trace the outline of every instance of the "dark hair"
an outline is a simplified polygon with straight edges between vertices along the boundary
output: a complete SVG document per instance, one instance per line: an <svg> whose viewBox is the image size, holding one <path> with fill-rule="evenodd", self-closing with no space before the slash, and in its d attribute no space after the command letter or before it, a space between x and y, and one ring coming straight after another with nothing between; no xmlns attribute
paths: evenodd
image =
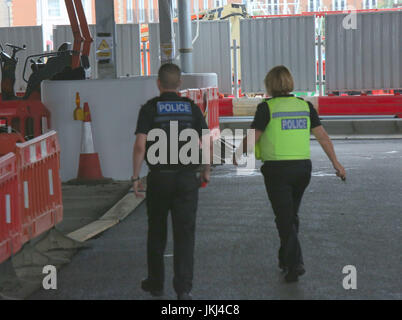
<svg viewBox="0 0 402 320"><path fill-rule="evenodd" d="M181 70L176 64L170 63L166 63L160 67L158 74L158 78L162 87L169 90L177 89L180 87L181 75Z"/></svg>

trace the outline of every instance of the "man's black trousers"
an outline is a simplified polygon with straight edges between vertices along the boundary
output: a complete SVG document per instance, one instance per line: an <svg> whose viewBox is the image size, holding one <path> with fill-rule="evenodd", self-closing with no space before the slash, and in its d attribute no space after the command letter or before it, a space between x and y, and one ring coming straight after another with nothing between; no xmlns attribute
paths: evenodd
<svg viewBox="0 0 402 320"><path fill-rule="evenodd" d="M279 260L282 265L288 267L290 270L296 268L299 264L303 264L302 252L298 237L299 223L298 212L302 198L304 192L310 182L312 166L310 160L292 160L290 161L271 161L265 162L261 168L264 178L266 188L275 216L275 220L280 239Z"/></svg>
<svg viewBox="0 0 402 320"><path fill-rule="evenodd" d="M148 278L152 287L156 290L163 289L164 283L164 256L167 240L167 224L169 211L171 212L173 231L174 253L174 274L173 283L176 293L190 292L192 288L194 256L196 214L198 202L198 191L200 182L196 175L195 171L182 171L151 171L147 178L147 186L146 199L148 219L148 238L147 242Z"/></svg>

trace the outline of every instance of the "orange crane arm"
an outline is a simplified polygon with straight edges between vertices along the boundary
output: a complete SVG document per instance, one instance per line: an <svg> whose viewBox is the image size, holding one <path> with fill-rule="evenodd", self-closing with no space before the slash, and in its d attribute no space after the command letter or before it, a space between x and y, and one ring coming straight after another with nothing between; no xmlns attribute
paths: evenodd
<svg viewBox="0 0 402 320"><path fill-rule="evenodd" d="M91 46L93 39L90 32L85 13L81 0L74 0L75 2L75 6L79 21L80 22L81 32L84 39L82 54L82 56L86 59L88 59L88 66L83 65L85 66L83 67L89 67L89 57Z"/></svg>
<svg viewBox="0 0 402 320"><path fill-rule="evenodd" d="M65 3L69 18L71 26L74 39L72 65L72 69L78 68L81 64L80 58L82 54L87 63L89 55L91 43L93 42L81 0L65 0ZM83 43L83 47L81 51L81 49Z"/></svg>

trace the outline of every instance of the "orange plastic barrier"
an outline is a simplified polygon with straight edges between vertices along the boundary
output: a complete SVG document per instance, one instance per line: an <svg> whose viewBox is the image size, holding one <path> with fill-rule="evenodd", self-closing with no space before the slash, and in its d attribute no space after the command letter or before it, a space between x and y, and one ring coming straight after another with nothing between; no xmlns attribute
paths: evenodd
<svg viewBox="0 0 402 320"><path fill-rule="evenodd" d="M21 231L20 206L18 193L19 189L17 161L15 154L10 153L0 158L0 237L0 264L19 250L22 246Z"/></svg>
<svg viewBox="0 0 402 320"><path fill-rule="evenodd" d="M60 149L56 132L52 131L28 142L17 145L17 159L20 172L20 197L21 211L22 233L22 241L25 242L33 238L50 229L63 219L63 211L61 189L61 182L59 174L60 165Z"/></svg>

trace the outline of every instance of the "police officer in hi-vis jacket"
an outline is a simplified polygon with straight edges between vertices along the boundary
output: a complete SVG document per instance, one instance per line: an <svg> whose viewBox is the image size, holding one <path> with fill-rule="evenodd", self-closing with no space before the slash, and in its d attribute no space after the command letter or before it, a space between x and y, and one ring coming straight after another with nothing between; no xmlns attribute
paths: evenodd
<svg viewBox="0 0 402 320"><path fill-rule="evenodd" d="M174 275L173 284L179 300L190 300L192 287L196 216L199 188L203 182L208 182L210 175L210 165L204 165L200 179L196 174L196 169L200 166L200 162L194 163L184 163L180 158L172 161L171 153L175 159L181 147L188 142L178 138L182 131L192 129L200 141L203 133L208 132L208 127L200 109L192 100L178 96L178 91L181 84L181 70L176 64L163 64L159 71L157 83L161 95L152 99L141 107L138 119L133 156L133 175L134 191L137 197L142 197L139 174L144 157L150 170L147 179L146 201L148 220L147 256L148 266L148 278L141 282L141 286L144 291L149 292L154 296L162 296L164 287L164 255L167 239L167 223L169 210L172 218L174 249ZM148 141L147 137L153 129L163 131L167 136L166 147L167 154L161 155L159 150L159 157L167 159L166 163L154 163L147 153L156 141ZM171 136L172 125L177 133L177 137ZM199 145L198 139L196 145L197 149Z"/></svg>
<svg viewBox="0 0 402 320"><path fill-rule="evenodd" d="M263 175L266 188L275 216L275 220L280 239L279 258L279 266L285 273L285 281L294 282L305 273L302 252L298 237L299 227L298 212L303 194L310 181L312 168L310 157L310 131L315 136L331 162L338 176L344 180L346 177L345 168L338 162L333 145L325 130L321 124L317 113L312 104L290 94L294 88L293 78L289 70L284 66L278 66L270 70L265 79L265 84L267 92L270 97L258 105L254 120L251 126L255 131L255 157L263 162L261 169ZM247 149L247 136L240 147L244 153ZM236 155L234 159L236 165Z"/></svg>

